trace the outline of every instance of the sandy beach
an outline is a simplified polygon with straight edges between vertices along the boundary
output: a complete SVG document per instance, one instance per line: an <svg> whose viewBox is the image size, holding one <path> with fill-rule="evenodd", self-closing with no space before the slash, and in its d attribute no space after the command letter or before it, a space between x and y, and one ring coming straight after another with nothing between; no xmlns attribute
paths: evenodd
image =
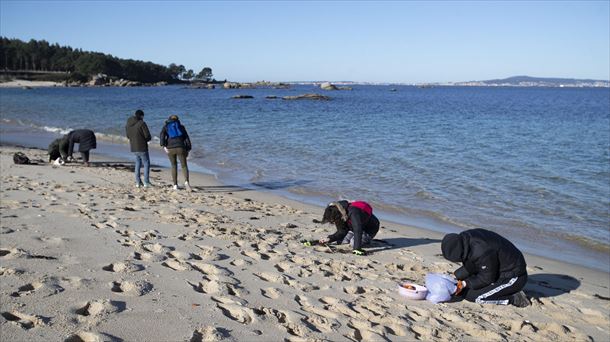
<svg viewBox="0 0 610 342"><path fill-rule="evenodd" d="M0 340L5 341L406 341L418 340L519 341L608 341L610 337L610 274L526 254L530 278L525 290L533 305L526 307L482 305L463 302L437 304L406 299L398 294L397 285L405 281L423 284L427 272L450 272L459 267L440 256L440 234L385 222L367 257L354 257L348 246L304 248L299 240L323 237L335 230L332 226L312 223L312 219L321 219L323 209L260 192L220 184L208 175L192 174L193 192L170 190L168 170L155 168L151 174L154 189L135 189L130 164L92 153L93 168L74 164L59 167L47 163L46 151L5 146L0 148L1 184L0 270ZM32 159L41 161L38 165L13 165L12 154L21 150Z"/></svg>
<svg viewBox="0 0 610 342"><path fill-rule="evenodd" d="M16 79L6 82L0 82L0 88L20 88L27 87L31 88L46 87L61 87L66 86L60 82L46 81L33 81Z"/></svg>

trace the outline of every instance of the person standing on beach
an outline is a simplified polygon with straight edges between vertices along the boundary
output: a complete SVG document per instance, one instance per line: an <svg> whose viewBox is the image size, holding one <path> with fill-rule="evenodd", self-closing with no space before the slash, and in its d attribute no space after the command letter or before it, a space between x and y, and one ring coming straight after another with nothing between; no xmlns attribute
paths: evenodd
<svg viewBox="0 0 610 342"><path fill-rule="evenodd" d="M142 110L138 109L133 116L129 117L126 124L126 135L130 142L130 149L135 157L135 166L134 171L135 175L136 187L141 187L142 185L140 174L142 163L144 167L144 187L150 187L151 185L149 177L150 171L150 161L148 147L148 142L152 139L147 125L143 119L145 114Z"/></svg>
<svg viewBox="0 0 610 342"><path fill-rule="evenodd" d="M457 280L457 289L453 296L460 296L471 302L506 305L510 304L520 307L527 307L530 303L523 290L528 278L524 256L509 240L494 232L480 228L463 231L459 234L448 234L442 239L441 247L443 256L448 260L454 262L460 262L464 265L453 272Z"/></svg>
<svg viewBox="0 0 610 342"><path fill-rule="evenodd" d="M172 178L173 182L173 189L178 191L177 170L177 159L179 159L182 168L182 172L185 180L185 188L191 192L191 188L189 182L189 173L187 163L187 156L191 149L191 142L185 127L181 124L177 115L171 115L166 122L160 134L160 144L168 155L171 165Z"/></svg>
<svg viewBox="0 0 610 342"><path fill-rule="evenodd" d="M319 240L318 243L323 244L337 242L337 244L348 243L352 246L354 255L366 255L366 253L362 248L362 246L370 243L378 232L380 223L376 216L373 213L372 207L367 203L363 201L355 201L351 202L344 200L330 203L325 209L321 223L331 223L335 224L337 231L333 234L324 239Z"/></svg>
<svg viewBox="0 0 610 342"><path fill-rule="evenodd" d="M79 151L83 159L85 166L90 166L89 159L90 156L89 151L96 148L96 138L95 134L92 130L86 129L79 129L67 133L68 147L67 159L73 160L74 143L79 143Z"/></svg>
<svg viewBox="0 0 610 342"><path fill-rule="evenodd" d="M60 163L64 163L67 158L69 145L67 135L64 135L63 137L56 139L48 146L49 162L52 162L60 158Z"/></svg>

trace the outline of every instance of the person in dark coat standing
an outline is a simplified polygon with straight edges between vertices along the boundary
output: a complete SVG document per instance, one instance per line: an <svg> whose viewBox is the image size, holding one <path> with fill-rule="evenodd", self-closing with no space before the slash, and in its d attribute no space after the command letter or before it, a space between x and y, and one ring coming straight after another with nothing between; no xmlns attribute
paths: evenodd
<svg viewBox="0 0 610 342"><path fill-rule="evenodd" d="M177 115L171 115L166 122L160 134L160 144L168 155L171 165L171 170L174 190L178 190L177 173L177 159L179 159L182 168L182 172L185 180L185 188L191 192L191 188L189 182L189 174L187 162L187 157L192 147L191 142L185 127L181 124Z"/></svg>
<svg viewBox="0 0 610 342"><path fill-rule="evenodd" d="M460 262L464 265L453 272L458 281L455 296L463 296L466 300L482 304L486 303L506 305L510 304L520 307L527 307L530 303L523 290L528 278L524 256L509 240L494 232L478 228L464 231L458 234L447 234L443 239L441 245L442 253L445 258L453 262Z"/></svg>
<svg viewBox="0 0 610 342"><path fill-rule="evenodd" d="M64 162L67 158L69 145L67 135L64 135L63 137L56 139L48 146L49 162L55 161L59 158L61 158L60 162Z"/></svg>
<svg viewBox="0 0 610 342"><path fill-rule="evenodd" d="M151 185L149 177L150 171L150 161L148 147L148 142L152 139L147 125L143 119L145 113L141 110L137 110L134 115L128 118L125 129L126 129L126 135L130 142L130 149L135 157L135 166L134 170L135 174L136 187L141 187L142 185L140 174L142 163L144 167L144 187L150 187Z"/></svg>
<svg viewBox="0 0 610 342"><path fill-rule="evenodd" d="M374 214L371 206L367 203L363 201L355 201L351 202L344 200L330 203L325 209L321 223L331 223L335 224L337 231L326 238L317 242L323 244L337 242L337 244L348 243L352 246L354 255L365 255L366 253L362 248L362 246L370 243L379 230L380 222Z"/></svg>
<svg viewBox="0 0 610 342"><path fill-rule="evenodd" d="M79 144L79 151L81 155L86 166L89 166L89 151L96 148L96 138L95 134L92 130L86 129L80 129L69 132L67 135L68 143L68 158L73 159L74 144L77 143Z"/></svg>

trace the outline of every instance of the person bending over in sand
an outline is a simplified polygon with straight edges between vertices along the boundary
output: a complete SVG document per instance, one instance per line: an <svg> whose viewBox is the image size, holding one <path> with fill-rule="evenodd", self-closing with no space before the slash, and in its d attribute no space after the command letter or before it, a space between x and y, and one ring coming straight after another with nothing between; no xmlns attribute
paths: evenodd
<svg viewBox="0 0 610 342"><path fill-rule="evenodd" d="M96 148L96 138L95 134L92 130L86 129L80 129L69 132L66 136L68 140L68 152L67 161L73 160L74 143L79 143L79 151L81 155L84 162L85 166L89 166L89 151Z"/></svg>
<svg viewBox="0 0 610 342"><path fill-rule="evenodd" d="M60 159L59 163L65 162L68 156L68 151L69 145L67 135L64 135L63 137L56 139L48 146L49 162L53 162L59 158Z"/></svg>
<svg viewBox="0 0 610 342"><path fill-rule="evenodd" d="M187 158L188 154L191 149L191 142L185 127L181 124L177 115L171 115L165 124L160 134L160 144L164 149L170 159L173 185L173 190L178 190L177 173L177 158L179 158L185 180L185 186L187 190L191 190L189 183L189 173L187 163Z"/></svg>
<svg viewBox="0 0 610 342"><path fill-rule="evenodd" d="M445 258L453 262L460 262L464 265L457 269L454 274L458 282L454 296L460 296L471 302L507 305L511 304L520 307L525 307L531 304L522 290L527 282L526 262L523 255L510 241L496 233L485 229L473 229L464 231L459 234L447 234L443 239L441 245L442 253Z"/></svg>
<svg viewBox="0 0 610 342"><path fill-rule="evenodd" d="M330 223L335 224L337 231L333 234L324 239L319 240L319 243L324 244L335 242L338 244L344 243L348 243L352 246L354 255L365 255L366 253L362 248L362 246L370 243L379 230L379 221L372 211L372 207L368 203L361 201L350 202L345 200L330 203L326 208L324 212L322 221L316 221L320 223Z"/></svg>

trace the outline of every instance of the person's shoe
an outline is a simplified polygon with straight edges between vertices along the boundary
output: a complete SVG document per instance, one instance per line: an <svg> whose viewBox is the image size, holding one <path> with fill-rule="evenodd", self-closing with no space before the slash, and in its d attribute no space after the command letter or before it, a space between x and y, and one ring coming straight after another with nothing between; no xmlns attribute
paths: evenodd
<svg viewBox="0 0 610 342"><path fill-rule="evenodd" d="M514 306L522 308L531 305L530 301L529 300L523 291L519 291L518 293L512 295L510 302Z"/></svg>
<svg viewBox="0 0 610 342"><path fill-rule="evenodd" d="M140 188L142 186L141 183L137 183L136 186L136 188Z"/></svg>
<svg viewBox="0 0 610 342"><path fill-rule="evenodd" d="M149 188L153 187L151 183L145 183L144 186L144 188Z"/></svg>
<svg viewBox="0 0 610 342"><path fill-rule="evenodd" d="M186 182L184 184L187 191L192 191L192 187L191 189L190 185L188 181L184 181Z"/></svg>
<svg viewBox="0 0 610 342"><path fill-rule="evenodd" d="M173 190L178 190L179 189L177 184L173 185Z"/></svg>

